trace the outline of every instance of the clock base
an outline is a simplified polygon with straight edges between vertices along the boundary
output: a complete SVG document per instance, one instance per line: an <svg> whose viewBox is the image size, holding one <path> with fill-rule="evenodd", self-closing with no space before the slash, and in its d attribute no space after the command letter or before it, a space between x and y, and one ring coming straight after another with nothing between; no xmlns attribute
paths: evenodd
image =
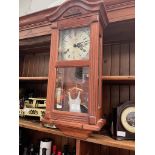
<svg viewBox="0 0 155 155"><path fill-rule="evenodd" d="M57 126L64 134L65 135L73 138L82 139L84 140L88 138L92 132L93 131L81 129L80 130L76 128L73 128L65 126L57 125Z"/></svg>
<svg viewBox="0 0 155 155"><path fill-rule="evenodd" d="M42 120L42 124L46 123L47 124L53 124L57 127L55 128L59 128L64 134L64 135L75 138L82 139L83 139L83 140L88 138L93 131L100 131L101 128L106 124L106 120L104 119L100 119L97 123L96 125L85 124L79 123L62 121L58 120L48 119L43 118Z"/></svg>

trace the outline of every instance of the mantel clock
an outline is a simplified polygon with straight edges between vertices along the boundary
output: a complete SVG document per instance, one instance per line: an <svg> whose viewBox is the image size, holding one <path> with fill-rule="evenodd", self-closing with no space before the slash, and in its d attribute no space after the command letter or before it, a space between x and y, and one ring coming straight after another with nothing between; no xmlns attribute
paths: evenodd
<svg viewBox="0 0 155 155"><path fill-rule="evenodd" d="M49 68L49 72L48 89L47 98L46 113L44 119L41 121L44 123L51 124L55 124L63 133L74 137L83 138L87 138L89 134L93 131L99 131L105 123L105 121L102 117L102 113L103 109L102 104L102 82L101 78L102 74L102 64L103 42L103 32L108 23L105 9L102 1L90 2L85 1L87 0L71 0L64 3L60 6L53 12L47 16L48 19L51 23L52 30L51 37L51 46Z"/></svg>

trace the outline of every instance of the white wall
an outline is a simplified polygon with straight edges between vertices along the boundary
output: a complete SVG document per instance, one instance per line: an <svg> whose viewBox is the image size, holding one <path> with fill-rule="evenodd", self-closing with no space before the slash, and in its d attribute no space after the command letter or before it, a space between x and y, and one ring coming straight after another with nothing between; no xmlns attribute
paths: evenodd
<svg viewBox="0 0 155 155"><path fill-rule="evenodd" d="M23 16L28 14L42 10L44 10L48 8L56 6L61 4L65 1L67 0L19 0L19 16Z"/></svg>

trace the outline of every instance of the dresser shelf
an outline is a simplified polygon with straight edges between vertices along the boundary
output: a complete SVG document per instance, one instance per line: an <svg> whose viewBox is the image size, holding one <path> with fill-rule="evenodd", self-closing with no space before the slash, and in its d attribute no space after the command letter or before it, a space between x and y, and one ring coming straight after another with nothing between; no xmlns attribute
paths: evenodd
<svg viewBox="0 0 155 155"><path fill-rule="evenodd" d="M101 135L97 134L92 134L89 138L85 140L85 141L97 144L99 144L112 147L123 148L121 149L135 150L135 142L133 141L122 140L122 141L115 140L108 136ZM36 121L21 119L20 117L19 122L19 126L25 128L38 131L47 133L60 136L64 136L67 137L67 136L63 134L60 130L56 129L54 129L43 127L41 123Z"/></svg>
<svg viewBox="0 0 155 155"><path fill-rule="evenodd" d="M106 83L111 83L109 82L114 83L135 83L135 76L102 76L102 81Z"/></svg>
<svg viewBox="0 0 155 155"><path fill-rule="evenodd" d="M22 81L34 81L32 80L37 81L44 81L48 80L48 77L19 77L19 80Z"/></svg>

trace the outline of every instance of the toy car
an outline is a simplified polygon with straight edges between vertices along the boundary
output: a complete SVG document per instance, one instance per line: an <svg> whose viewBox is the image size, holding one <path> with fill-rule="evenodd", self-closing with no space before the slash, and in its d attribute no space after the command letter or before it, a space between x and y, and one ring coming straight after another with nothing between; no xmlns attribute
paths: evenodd
<svg viewBox="0 0 155 155"><path fill-rule="evenodd" d="M40 117L40 121L41 119L45 114L46 108L46 99L42 98L28 98L28 100L25 100L24 103L24 107L23 109L19 109L19 116L23 117L27 116Z"/></svg>

